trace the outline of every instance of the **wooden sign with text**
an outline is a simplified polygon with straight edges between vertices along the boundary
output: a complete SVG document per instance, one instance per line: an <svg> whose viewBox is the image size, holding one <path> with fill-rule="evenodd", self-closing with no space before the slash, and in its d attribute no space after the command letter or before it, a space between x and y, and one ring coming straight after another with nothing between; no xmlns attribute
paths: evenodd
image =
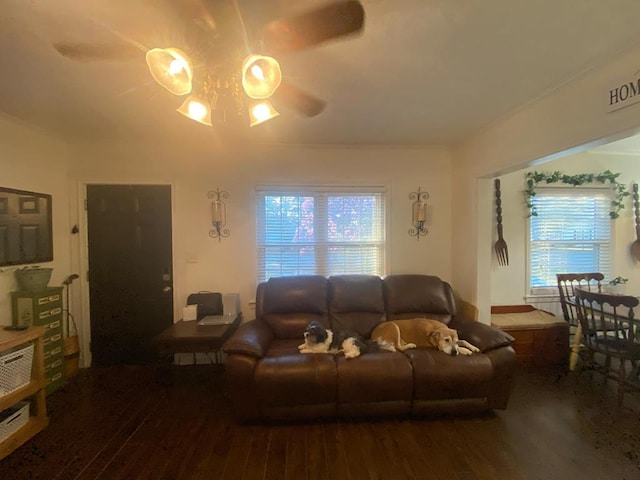
<svg viewBox="0 0 640 480"><path fill-rule="evenodd" d="M626 107L636 103L640 102L640 72L636 72L634 76L630 81L622 82L609 90L607 96L608 112L612 112Z"/></svg>

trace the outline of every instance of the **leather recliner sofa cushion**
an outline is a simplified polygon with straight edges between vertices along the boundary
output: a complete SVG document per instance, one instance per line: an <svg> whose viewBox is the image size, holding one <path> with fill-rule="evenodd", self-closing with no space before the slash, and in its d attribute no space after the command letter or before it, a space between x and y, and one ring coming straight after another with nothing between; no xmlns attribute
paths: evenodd
<svg viewBox="0 0 640 480"><path fill-rule="evenodd" d="M365 275L339 275L330 277L328 283L330 326L335 331L353 331L368 339L376 325L383 321L385 317L384 298L381 278L377 276Z"/></svg>
<svg viewBox="0 0 640 480"><path fill-rule="evenodd" d="M390 320L407 318L422 317L436 319L448 324L456 313L455 308L455 301L450 290L445 289L445 283L437 276L409 274L387 276L383 280L383 285L387 319Z"/></svg>
<svg viewBox="0 0 640 480"><path fill-rule="evenodd" d="M303 334L308 324L312 321L320 321L325 327L329 327L327 301L327 280L324 276L310 275L308 276L284 277L272 278L262 286L260 294L264 300L261 305L262 311L255 313L263 315L263 319L272 329L276 338L303 338Z"/></svg>
<svg viewBox="0 0 640 480"><path fill-rule="evenodd" d="M487 384L491 382L494 374L493 367L489 358L481 354L466 356L461 355L452 356L433 349L415 349L404 352L412 364L414 380L414 400L431 400L447 398L452 399L461 398L486 397Z"/></svg>
<svg viewBox="0 0 640 480"><path fill-rule="evenodd" d="M333 355L325 354L299 354L297 347L300 341L286 340L274 340L265 357L256 365L255 374L256 394L263 405L277 405L281 406L294 405L310 405L336 402L336 377L337 373L336 364Z"/></svg>
<svg viewBox="0 0 640 480"><path fill-rule="evenodd" d="M338 414L348 416L361 416L382 414L389 415L400 415L409 413L411 408L413 391L413 372L409 359L400 352L381 352L377 353L369 353L360 357L355 361L342 356L336 357L337 371L337 382Z"/></svg>

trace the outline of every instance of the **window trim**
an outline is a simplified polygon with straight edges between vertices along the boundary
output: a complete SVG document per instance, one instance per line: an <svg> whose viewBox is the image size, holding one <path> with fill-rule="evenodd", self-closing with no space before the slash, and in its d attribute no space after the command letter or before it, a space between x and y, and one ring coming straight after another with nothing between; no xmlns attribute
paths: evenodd
<svg viewBox="0 0 640 480"><path fill-rule="evenodd" d="M384 236L383 247L382 249L384 257L382 264L382 271L381 276L388 274L391 251L391 216L390 214L392 202L391 187L387 184L376 183L368 184L302 184L295 183L291 184L256 184L253 193L253 206L257 209L259 196L264 192L270 192L291 193L292 195L310 193L316 192L321 193L329 193L333 192L337 193L356 194L361 193L366 194L373 193L382 195L384 200L382 213L383 215L383 224L382 229ZM257 210L255 216L255 232L254 239L256 248L258 248L257 240L260 234L258 224L259 220ZM256 250L255 262L256 268L256 281L259 283L258 279L260 270L259 260L259 256Z"/></svg>
<svg viewBox="0 0 640 480"><path fill-rule="evenodd" d="M525 237L525 285L526 291L525 298L534 297L548 297L557 293L557 286L551 287L531 287L531 215L526 220ZM586 185L570 186L539 185L536 190L539 194L545 191L569 192L584 191L589 191L606 192L612 200L613 192L609 186ZM614 219L610 219L609 259L610 258L609 266L612 270L615 265L616 240L614 224ZM609 272L602 272L606 277Z"/></svg>

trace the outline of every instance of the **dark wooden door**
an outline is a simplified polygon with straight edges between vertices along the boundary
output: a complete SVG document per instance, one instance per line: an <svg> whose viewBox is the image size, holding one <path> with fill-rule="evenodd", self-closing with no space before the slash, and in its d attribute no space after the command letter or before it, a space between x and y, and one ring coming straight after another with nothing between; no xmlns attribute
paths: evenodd
<svg viewBox="0 0 640 480"><path fill-rule="evenodd" d="M147 364L156 357L151 338L173 323L171 197L171 187L166 185L88 185L87 192L90 299L92 365Z"/></svg>

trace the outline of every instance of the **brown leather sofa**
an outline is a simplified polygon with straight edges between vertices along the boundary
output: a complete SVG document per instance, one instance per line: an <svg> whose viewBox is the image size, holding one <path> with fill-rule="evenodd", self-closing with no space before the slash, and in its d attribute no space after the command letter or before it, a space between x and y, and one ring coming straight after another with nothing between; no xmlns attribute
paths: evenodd
<svg viewBox="0 0 640 480"><path fill-rule="evenodd" d="M257 287L256 319L243 324L225 344L227 391L236 419L242 422L257 420L289 420L317 418L416 415L439 413L453 413L506 408L516 363L512 337L492 327L457 316L453 291L450 285L432 275L390 275L384 278L366 275L340 275L327 278L314 275L273 278ZM355 331L368 338L374 327L387 319L422 317L437 319L456 329L460 337L479 347L482 352L469 356L451 356L433 349L418 349L401 352L368 353L354 359L347 359L342 355L299 353L297 346L302 343L304 329L313 319L332 329Z"/></svg>

